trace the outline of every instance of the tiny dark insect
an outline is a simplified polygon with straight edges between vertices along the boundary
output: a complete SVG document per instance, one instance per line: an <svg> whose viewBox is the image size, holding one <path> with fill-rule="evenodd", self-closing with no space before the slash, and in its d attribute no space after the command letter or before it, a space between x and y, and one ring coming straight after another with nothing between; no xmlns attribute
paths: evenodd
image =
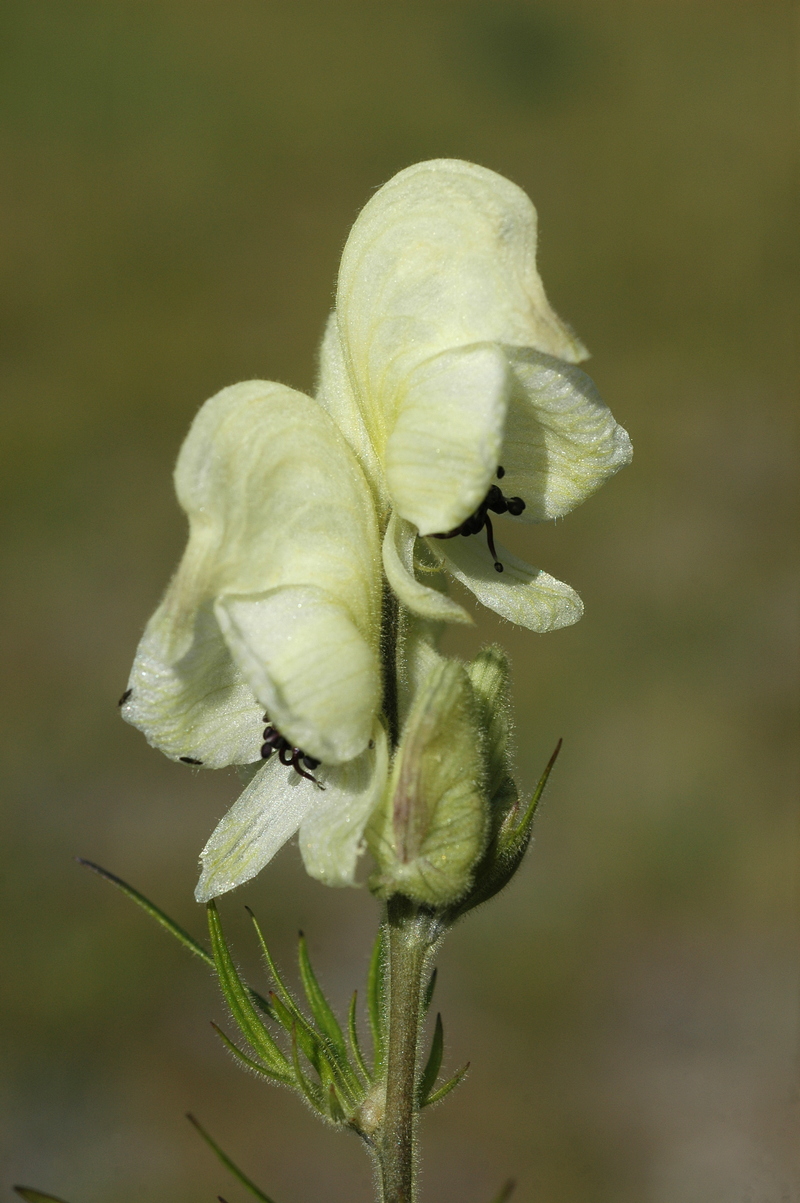
<svg viewBox="0 0 800 1203"><path fill-rule="evenodd" d="M199 766L203 764L203 761L198 759L186 756L182 756L178 759L182 762L190 765Z"/></svg>
<svg viewBox="0 0 800 1203"><path fill-rule="evenodd" d="M506 498L498 486L492 483L482 502L474 512L457 527L448 532L434 534L432 537L439 539L449 539L461 535L466 536L476 534L486 527L489 550L493 558L495 570L501 574L504 569L502 563L498 559L494 543L492 523L488 513L489 510L497 514L509 513L513 516L519 516L526 507L524 500L518 497ZM505 476L505 469L499 465L496 474L499 480Z"/></svg>
<svg viewBox="0 0 800 1203"><path fill-rule="evenodd" d="M133 690L132 688L128 688L119 699L118 704L119 707L123 706L129 699L132 696Z"/></svg>

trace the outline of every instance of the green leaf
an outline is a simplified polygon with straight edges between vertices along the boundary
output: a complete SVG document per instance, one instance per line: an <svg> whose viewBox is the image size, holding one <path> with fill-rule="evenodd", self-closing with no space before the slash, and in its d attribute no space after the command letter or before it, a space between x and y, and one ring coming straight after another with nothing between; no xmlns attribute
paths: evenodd
<svg viewBox="0 0 800 1203"><path fill-rule="evenodd" d="M241 980L230 956L223 934L216 904L212 901L207 904L209 928L215 965L220 985L233 1016L242 1033L270 1070L287 1082L291 1082L292 1076L288 1062L265 1028L251 1000L249 992Z"/></svg>
<svg viewBox="0 0 800 1203"><path fill-rule="evenodd" d="M325 1115L325 1110L322 1100L322 1092L314 1083L310 1082L304 1073L300 1062L298 1045L297 1030L296 1026L292 1029L291 1038L292 1059L297 1085L312 1107L320 1113Z"/></svg>
<svg viewBox="0 0 800 1203"><path fill-rule="evenodd" d="M438 969L434 968L431 974L427 985L423 1002L423 1013L426 1014L430 1008L434 993L438 974Z"/></svg>
<svg viewBox="0 0 800 1203"><path fill-rule="evenodd" d="M17 1185L12 1188L15 1192L29 1203L64 1203L64 1200L51 1195L42 1193L32 1188Z"/></svg>
<svg viewBox="0 0 800 1203"><path fill-rule="evenodd" d="M319 1030L326 1036L347 1064L347 1048L341 1028L320 986L312 968L304 935L300 932L298 944L298 959L301 978L308 1003Z"/></svg>
<svg viewBox="0 0 800 1203"><path fill-rule="evenodd" d="M271 998L276 1019L290 1036L294 1031L300 1049L319 1076L323 1077L323 1064L325 1057L320 1037L316 1033L296 1006L290 1010L281 998L273 994Z"/></svg>
<svg viewBox="0 0 800 1203"><path fill-rule="evenodd" d="M316 1070L320 1072L317 1060L321 1039L299 1007L285 983L270 953L258 921L250 908L246 907L257 935L267 966L279 992L279 996L271 995L271 1005L275 1018L280 1022L287 1032L291 1034L293 1025L297 1025L300 1035L300 1047Z"/></svg>
<svg viewBox="0 0 800 1203"><path fill-rule="evenodd" d="M77 862L116 886L181 943L213 969L216 967L211 953L140 892L120 878L91 861L77 857ZM269 1017L273 1018L268 1002L259 993L248 986L247 988L255 1005Z"/></svg>
<svg viewBox="0 0 800 1203"><path fill-rule="evenodd" d="M499 1192L492 1201L492 1203L507 1203L514 1191L516 1186L516 1184L514 1180L509 1179L501 1188Z"/></svg>
<svg viewBox="0 0 800 1203"><path fill-rule="evenodd" d="M418 1086L417 1098L419 1108L423 1107L427 1104L429 1096L438 1077L443 1055L443 1026L440 1012L437 1017L429 1055Z"/></svg>
<svg viewBox="0 0 800 1203"><path fill-rule="evenodd" d="M332 1084L351 1106L355 1108L363 1096L363 1089L348 1063L347 1074L343 1074L325 1039L318 1033L299 1010L294 1013L290 1012L281 999L273 995L273 1005L280 1022L291 1035L293 1047L302 1052L319 1077L322 1090L322 1099ZM301 1082L300 1087L307 1096L307 1091Z"/></svg>
<svg viewBox="0 0 800 1203"><path fill-rule="evenodd" d="M348 1014L348 1034L351 1048L358 1067L363 1077L367 1083L372 1083L372 1078L365 1061L360 1045L357 1027L357 1006L358 992L354 991Z"/></svg>
<svg viewBox="0 0 800 1203"><path fill-rule="evenodd" d="M261 949L269 971L283 1000L292 1013L303 1018L290 992L286 986L270 953L262 931L253 911L250 907L245 907L250 917L257 935Z"/></svg>
<svg viewBox="0 0 800 1203"><path fill-rule="evenodd" d="M386 976L388 964L388 950L385 924L381 924L373 948L368 974L367 991L367 1006L374 1051L373 1077L378 1078L383 1065L385 1045L384 1025L386 990Z"/></svg>
<svg viewBox="0 0 800 1203"><path fill-rule="evenodd" d="M421 1106L427 1106L438 1102L445 1098L463 1079L469 1069L470 1063L468 1062L450 1079L441 1087L429 1095Z"/></svg>
<svg viewBox="0 0 800 1203"><path fill-rule="evenodd" d="M334 1123L341 1124L346 1122L347 1117L338 1096L334 1085L331 1083L328 1090L329 1112L330 1116Z"/></svg>
<svg viewBox="0 0 800 1203"><path fill-rule="evenodd" d="M257 1187L255 1183L244 1174L218 1145L192 1114L186 1114L188 1119L225 1168L248 1190L263 1203L275 1203L272 1199Z"/></svg>
<svg viewBox="0 0 800 1203"><path fill-rule="evenodd" d="M284 1083L286 1079L265 1066L254 1061L233 1043L217 1024L212 1021L211 1025L217 1035L226 1047L239 1062L257 1074L270 1080Z"/></svg>
<svg viewBox="0 0 800 1203"><path fill-rule="evenodd" d="M312 968L303 934L300 933L298 949L299 969L308 1003L323 1039L325 1047L341 1078L341 1084L345 1085L352 1102L360 1101L363 1093L361 1084L350 1063L347 1046L341 1027L320 986Z"/></svg>
<svg viewBox="0 0 800 1203"><path fill-rule="evenodd" d="M77 856L76 861L116 886L181 943L210 967L214 968L213 955L179 925L172 920L159 908L138 891L123 880L95 863Z"/></svg>

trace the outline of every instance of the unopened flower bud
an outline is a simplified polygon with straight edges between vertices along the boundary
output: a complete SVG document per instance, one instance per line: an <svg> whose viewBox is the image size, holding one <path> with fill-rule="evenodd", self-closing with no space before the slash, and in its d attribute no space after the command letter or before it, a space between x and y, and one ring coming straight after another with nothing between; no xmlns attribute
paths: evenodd
<svg viewBox="0 0 800 1203"><path fill-rule="evenodd" d="M416 695L405 724L396 756L386 805L374 816L369 835L370 848L379 866L370 883L373 891L384 898L399 892L417 902L439 908L455 903L470 888L473 867L484 849L488 830L488 818L484 740L478 707L467 669L457 661L438 659Z"/></svg>
<svg viewBox="0 0 800 1203"><path fill-rule="evenodd" d="M466 667L473 688L481 726L485 734L485 747L487 786L492 834L498 829L504 817L517 804L518 794L516 783L511 772L510 747L512 729L509 693L509 664L507 655L498 645L484 647Z"/></svg>

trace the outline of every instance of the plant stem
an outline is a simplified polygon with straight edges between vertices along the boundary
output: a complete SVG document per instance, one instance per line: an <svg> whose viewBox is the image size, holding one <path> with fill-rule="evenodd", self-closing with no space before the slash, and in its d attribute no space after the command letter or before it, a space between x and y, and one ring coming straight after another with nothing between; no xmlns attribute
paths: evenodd
<svg viewBox="0 0 800 1203"><path fill-rule="evenodd" d="M386 1104L377 1154L382 1192L381 1203L412 1203L415 1198L417 1103L417 1069L423 974L437 935L434 917L397 894L388 902L389 966L388 1031L386 1065Z"/></svg>

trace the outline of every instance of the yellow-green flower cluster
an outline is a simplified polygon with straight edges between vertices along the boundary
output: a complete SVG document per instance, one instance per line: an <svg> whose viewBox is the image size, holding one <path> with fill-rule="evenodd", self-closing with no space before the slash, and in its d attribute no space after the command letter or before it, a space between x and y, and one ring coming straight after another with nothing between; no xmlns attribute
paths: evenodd
<svg viewBox="0 0 800 1203"><path fill-rule="evenodd" d="M447 594L444 573L454 576L496 613L533 631L550 631L578 620L582 602L569 586L518 559L494 540L493 514L537 522L566 514L630 459L630 442L577 364L587 352L549 306L535 265L536 213L523 191L491 171L460 161L434 160L400 172L371 199L356 221L342 256L335 308L323 339L315 400L273 382L252 381L226 388L201 407L180 453L174 477L178 498L189 519L189 541L182 560L139 645L121 714L172 759L209 767L250 766L251 780L204 848L197 898L205 902L253 877L296 831L308 873L331 885L354 883L358 858L368 844L376 865L370 883L378 894L400 893L431 906L452 906L469 891L474 870L518 799L509 764L506 659L493 649L468 666L438 654L434 636L442 622L472 622L470 613Z"/></svg>

